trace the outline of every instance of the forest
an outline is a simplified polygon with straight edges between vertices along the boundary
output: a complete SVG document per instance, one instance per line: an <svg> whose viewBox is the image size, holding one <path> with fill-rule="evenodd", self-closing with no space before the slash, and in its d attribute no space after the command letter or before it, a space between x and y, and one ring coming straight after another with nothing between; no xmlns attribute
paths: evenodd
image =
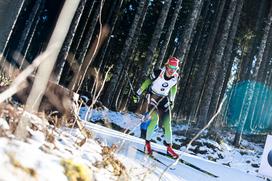
<svg viewBox="0 0 272 181"><path fill-rule="evenodd" d="M215 129L226 127L236 132L234 144L239 145L243 134L255 135L260 134L269 134L272 130L272 47L272 2L268 0L97 0L61 0L57 1L43 0L18 0L14 1L0 1L0 23L1 85L10 83L5 81L7 74L4 68L6 63L22 71L55 42L51 38L62 11L69 5L71 20L66 32L61 34L64 38L60 45L54 63L50 80L74 92L87 95L112 110L119 111L135 111L137 106L133 103L131 99L145 78L156 68L161 68L169 57L174 56L181 60L180 77L173 115L175 123L184 122L201 129L216 115L215 119L210 126ZM51 62L46 58L44 62Z"/></svg>

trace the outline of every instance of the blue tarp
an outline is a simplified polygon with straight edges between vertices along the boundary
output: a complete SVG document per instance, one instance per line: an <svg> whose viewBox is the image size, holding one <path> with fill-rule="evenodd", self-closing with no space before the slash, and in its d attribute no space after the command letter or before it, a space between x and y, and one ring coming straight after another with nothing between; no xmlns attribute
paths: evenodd
<svg viewBox="0 0 272 181"><path fill-rule="evenodd" d="M269 87L261 83L252 81L245 81L240 83L233 86L228 93L228 97L227 102L225 105L225 113L228 126L232 127L239 131L243 128L243 133L249 134L256 133L264 133L272 130L272 91L271 87ZM243 120L244 122L244 127L243 124Z"/></svg>

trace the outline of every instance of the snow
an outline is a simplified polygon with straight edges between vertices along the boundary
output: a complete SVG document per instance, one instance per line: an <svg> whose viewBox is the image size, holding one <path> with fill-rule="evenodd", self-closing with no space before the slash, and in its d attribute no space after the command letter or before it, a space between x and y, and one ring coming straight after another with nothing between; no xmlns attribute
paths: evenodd
<svg viewBox="0 0 272 181"><path fill-rule="evenodd" d="M263 151L263 146L258 145L250 143L245 140L243 140L241 144L246 147L250 148L250 150L247 150L247 154L241 155L240 150L232 146L228 143L224 142L220 143L220 144L212 140L203 139L199 139L197 141L204 145L199 149L207 151L206 155L197 154L201 157L207 159L211 158L216 159L218 163L229 165L233 168L239 169L244 172L248 172L254 175L258 176L258 168L252 167L252 163L258 165L260 164L261 155ZM143 117L130 113L122 113L105 110L100 111L92 110L88 115L86 120L90 120L93 122L97 122L105 119L112 123L116 124L123 128L127 128L131 130L135 136L139 137L140 133L139 124L139 120ZM160 144L163 144L163 134L162 130L158 130L156 136L153 136L155 141ZM186 138L182 136L173 135L173 140L175 144L180 144L180 140L184 140ZM173 128L173 133L176 130L185 130L189 129L186 124L185 126L178 126ZM207 143L211 144L219 150L215 153L212 149L206 147ZM85 118L86 108L82 107L81 111L84 110L80 114L82 118ZM219 158L219 154L225 157L223 158ZM185 150L186 148L182 146L181 150ZM192 146L191 148L196 148L196 146Z"/></svg>
<svg viewBox="0 0 272 181"><path fill-rule="evenodd" d="M175 171L171 170L167 171L170 173L173 173L174 175L179 177L179 179L192 180L192 181L197 180L228 180L232 179L233 180L237 178L237 180L243 179L246 180L263 180L249 174L244 173L237 169L231 169L227 167L214 162L208 161L204 159L185 153L179 152L182 156L182 160L183 159L206 170L219 176L219 178L214 178L207 175L180 163L175 167ZM125 145L130 146L135 145L135 147L143 147L144 141L138 138L132 136L120 134L119 132L110 130L110 132L103 128L103 132L99 125L93 125L89 128L96 132L98 138L100 135L102 140L106 138L104 137L108 137L108 139L115 143L124 142L128 142L130 143ZM164 146L157 144L152 144L153 149L162 151L165 149ZM168 158L158 155L160 159L166 163L171 164L173 161ZM112 132L116 132L113 135Z"/></svg>
<svg viewBox="0 0 272 181"><path fill-rule="evenodd" d="M93 122L82 121L83 125L92 132L92 138L86 139L84 145L77 144L85 138L78 128L56 128L50 125L47 125L48 132L45 134L41 126L38 130L28 129L30 136L26 141L17 140L12 134L5 137L0 137L0 168L1 172L0 177L0 181L35 180L52 180L65 181L69 179L65 170L64 163L72 163L82 169L85 177L89 180L158 180L161 176L161 180L182 181L204 181L221 180L219 181L240 180L255 181L264 180L262 176L257 173L258 168L252 168L249 164L245 164L249 159L251 163L260 163L260 158L256 158L256 153L260 155L264 149L260 146L247 142L242 143L252 148L251 154L242 155L238 150L226 143L218 143L212 140L198 139L199 142L208 142L218 148L218 154L204 146L200 148L208 151L207 155L194 155L183 152L184 148L177 150L182 159L192 164L217 176L216 178L191 167L180 162L162 174L166 167L160 163L140 152L135 149L139 149L143 150L144 144L144 140L139 138L140 131L138 126L141 120L142 116L130 113L122 113L105 110L95 110L87 117ZM134 136L130 135L93 123L102 120L107 120L120 126L132 130ZM163 138L161 130L159 130L155 140L158 143L152 143L152 149L165 152L165 148L162 143ZM117 149L111 153L114 161L105 162L106 158L103 152L105 145L109 148ZM168 166L174 162L172 159L155 153L155 157ZM207 160L208 156L219 154L225 155L223 159L219 159L215 162ZM178 144L185 137L174 135L173 140ZM6 123L1 119L1 125L7 129ZM80 113L82 119L86 112L82 109ZM225 166L221 163L229 163L230 167ZM50 134L54 139L49 139ZM37 122L33 121L33 124Z"/></svg>

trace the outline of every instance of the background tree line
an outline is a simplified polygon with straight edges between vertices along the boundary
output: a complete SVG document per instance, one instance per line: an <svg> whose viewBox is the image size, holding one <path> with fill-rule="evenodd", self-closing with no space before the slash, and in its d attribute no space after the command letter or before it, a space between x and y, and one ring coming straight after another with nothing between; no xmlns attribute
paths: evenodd
<svg viewBox="0 0 272 181"><path fill-rule="evenodd" d="M153 69L162 66L169 56L177 56L182 62L180 73L182 77L179 82L179 90L176 98L174 114L175 120L186 120L201 128L206 124L218 109L220 104L225 96L230 97L224 105L223 121L228 118L230 104L238 95L238 85L253 82L253 86L246 86L245 90L239 97L243 103L236 102L240 110L239 115L234 124L240 128L244 126L251 110L257 110L259 101L269 99L268 89L257 89L257 82L271 88L272 48L271 44L272 38L272 4L270 0L155 0L101 0L97 1L89 0L81 0L57 60L54 70L54 81L74 91L86 92L90 95L94 95L96 76L100 77L100 83L109 67L113 65L100 98L104 105L115 110L127 110L132 106L131 97L144 79ZM0 47L6 59L22 69L27 65L26 61L18 62L14 52L20 52L22 58L31 63L35 57L44 51L54 27L60 11L65 1L31 0L17 0L13 2L2 0L0 8L1 25L0 34ZM237 129L236 141L238 145L243 129ZM272 125L271 120L267 127L266 131L271 131ZM270 120L272 115L264 113L257 117L267 116ZM260 102L264 111L266 103ZM261 119L257 125L264 126ZM99 74L93 72L98 70Z"/></svg>

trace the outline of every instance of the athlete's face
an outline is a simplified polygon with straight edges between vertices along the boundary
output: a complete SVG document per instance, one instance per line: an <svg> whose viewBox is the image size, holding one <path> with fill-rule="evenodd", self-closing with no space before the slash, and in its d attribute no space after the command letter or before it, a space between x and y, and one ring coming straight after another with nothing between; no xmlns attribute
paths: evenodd
<svg viewBox="0 0 272 181"><path fill-rule="evenodd" d="M177 70L177 67L175 66L167 65L166 68L166 75L169 77L173 75Z"/></svg>

